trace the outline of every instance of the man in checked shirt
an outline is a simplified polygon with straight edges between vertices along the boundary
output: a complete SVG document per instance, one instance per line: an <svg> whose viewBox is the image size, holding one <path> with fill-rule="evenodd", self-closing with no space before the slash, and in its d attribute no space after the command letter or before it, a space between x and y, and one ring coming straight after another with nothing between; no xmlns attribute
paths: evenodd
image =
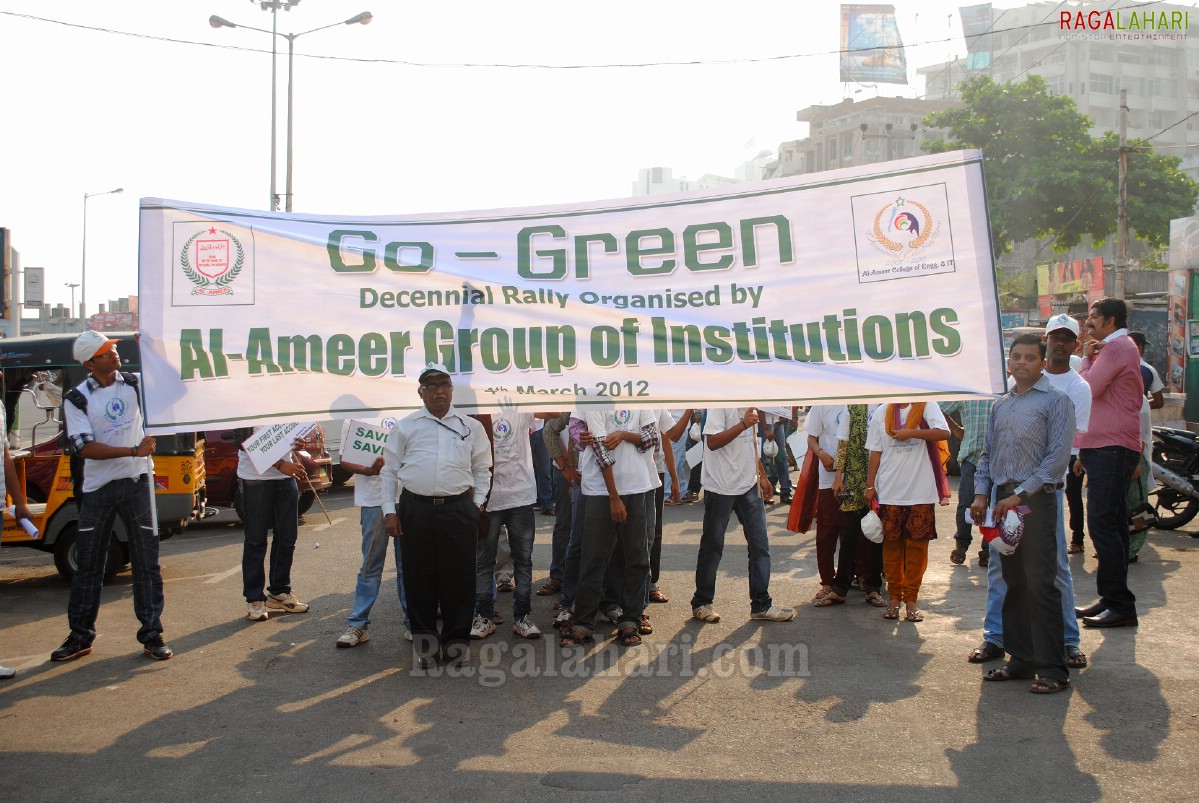
<svg viewBox="0 0 1199 803"><path fill-rule="evenodd" d="M1020 335L1014 340L1009 352L1008 368L1016 387L994 403L986 443L975 477L975 496L971 511L974 521L984 521L993 486L996 490L993 514L998 524L1012 507L1026 506L1023 535L1014 553L1005 557L1001 568L1008 587L1003 606L1004 648L1012 656L1006 665L983 676L989 681L1036 678L1029 691L1047 695L1069 687L1069 672L1066 661L1061 596L1055 582L1057 567L1057 489L1063 485L1075 428L1073 403L1043 375L1045 347L1035 335Z"/></svg>

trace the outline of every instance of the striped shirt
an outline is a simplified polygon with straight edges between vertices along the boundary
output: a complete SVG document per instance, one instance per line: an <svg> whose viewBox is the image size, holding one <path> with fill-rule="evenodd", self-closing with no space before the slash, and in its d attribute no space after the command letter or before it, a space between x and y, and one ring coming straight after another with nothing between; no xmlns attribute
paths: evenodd
<svg viewBox="0 0 1199 803"><path fill-rule="evenodd" d="M1118 329L1106 338L1101 352L1094 359L1084 358L1079 373L1091 387L1092 403L1089 425L1086 432L1078 437L1078 446L1084 449L1111 446L1121 446L1137 452L1141 452L1140 417L1144 387L1140 372L1140 354L1134 342L1127 336L1127 329Z"/></svg>
<svg viewBox="0 0 1199 803"><path fill-rule="evenodd" d="M938 403L943 413L957 412L960 416L963 433L957 458L959 462L969 462L977 466L983 450L993 399L962 400Z"/></svg>
<svg viewBox="0 0 1199 803"><path fill-rule="evenodd" d="M1027 492L1053 492L1062 487L1069 460L1075 428L1074 407L1068 396L1058 390L1043 373L1031 388L1023 394L1011 390L993 404L984 450L975 475L975 494L989 496L992 486L1017 483Z"/></svg>

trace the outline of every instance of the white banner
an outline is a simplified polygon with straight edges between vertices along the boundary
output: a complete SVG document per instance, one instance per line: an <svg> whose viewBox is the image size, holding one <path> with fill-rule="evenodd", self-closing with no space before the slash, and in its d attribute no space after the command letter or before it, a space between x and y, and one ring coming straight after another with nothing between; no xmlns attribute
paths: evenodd
<svg viewBox="0 0 1199 803"><path fill-rule="evenodd" d="M420 407L416 379L427 362L445 363L454 380L454 406L467 412L509 405L528 408L768 406L895 399L967 397L1002 392L1003 360L979 153L958 152L693 193L538 208L367 218L291 215L142 199L140 247L141 347L149 430L167 433L222 425L402 414Z"/></svg>

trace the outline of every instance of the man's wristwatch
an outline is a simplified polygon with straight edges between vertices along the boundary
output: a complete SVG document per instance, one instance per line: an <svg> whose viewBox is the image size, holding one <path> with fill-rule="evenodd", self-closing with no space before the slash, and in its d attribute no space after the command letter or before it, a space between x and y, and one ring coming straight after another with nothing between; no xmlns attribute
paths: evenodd
<svg viewBox="0 0 1199 803"><path fill-rule="evenodd" d="M1022 502L1027 500L1028 496L1031 495L1029 491L1023 488L1023 486L1017 486L1014 490L1013 494L1018 496Z"/></svg>

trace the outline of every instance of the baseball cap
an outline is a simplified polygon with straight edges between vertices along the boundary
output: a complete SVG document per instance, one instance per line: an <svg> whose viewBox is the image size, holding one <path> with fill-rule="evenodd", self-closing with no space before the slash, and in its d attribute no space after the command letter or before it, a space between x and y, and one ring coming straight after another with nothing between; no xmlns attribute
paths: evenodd
<svg viewBox="0 0 1199 803"><path fill-rule="evenodd" d="M80 334L73 345L73 355L80 363L84 363L111 349L121 339L111 339L98 332L92 330L88 330Z"/></svg>
<svg viewBox="0 0 1199 803"><path fill-rule="evenodd" d="M1073 318L1066 314L1058 314L1048 319L1044 333L1047 335L1059 329L1068 329L1077 339L1080 330L1078 322Z"/></svg>
<svg viewBox="0 0 1199 803"><path fill-rule="evenodd" d="M439 363L429 362L419 375L418 382L423 383L427 377L436 374L442 374L448 377L449 373L447 369L444 365Z"/></svg>
<svg viewBox="0 0 1199 803"><path fill-rule="evenodd" d="M1135 342L1140 347L1144 347L1150 344L1149 343L1144 332L1138 331L1130 331L1127 336Z"/></svg>

